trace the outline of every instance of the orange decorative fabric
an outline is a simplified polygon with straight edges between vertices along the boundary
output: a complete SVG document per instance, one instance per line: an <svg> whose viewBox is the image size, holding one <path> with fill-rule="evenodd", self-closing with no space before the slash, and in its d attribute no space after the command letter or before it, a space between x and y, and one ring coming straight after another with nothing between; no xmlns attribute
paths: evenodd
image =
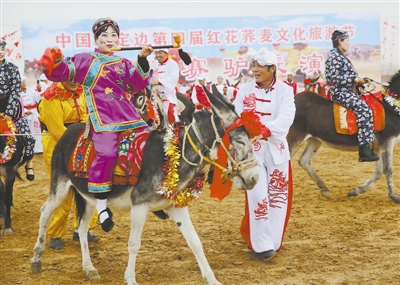
<svg viewBox="0 0 400 285"><path fill-rule="evenodd" d="M133 186L137 184L138 177L140 173L143 154L147 139L151 132L135 132L135 130L128 131L122 132L119 134L118 153L117 163L114 169L113 180L113 184L120 185L127 185L128 183ZM95 156L95 150L92 141L89 139L84 139L84 130L78 138L77 144L70 158L69 165L69 171L74 172L76 177L84 178L88 178L88 172Z"/></svg>
<svg viewBox="0 0 400 285"><path fill-rule="evenodd" d="M227 178L224 174L220 168L216 167L214 169L213 182L210 186L210 198L216 198L221 201L230 193L232 186L232 181ZM238 119L226 130L222 139L223 143L228 150L230 145L229 131L242 125L242 120ZM218 157L216 163L226 168L228 164L228 156L225 150L220 145L218 149L217 155Z"/></svg>
<svg viewBox="0 0 400 285"><path fill-rule="evenodd" d="M334 118L336 131L340 134L353 135L357 133L358 127L356 121L356 116L353 112L348 109L337 103L334 103ZM380 103L382 100L382 96L381 92L377 92L370 95L365 95L361 97L368 105L372 110L374 126L374 132L382 131L385 127L385 113L383 105Z"/></svg>
<svg viewBox="0 0 400 285"><path fill-rule="evenodd" d="M79 94L79 95L83 93L83 89L82 85L79 84L76 91L73 93L67 90L63 87L61 83L54 82L49 88L47 88L43 95L47 100L49 100L55 97L59 97L62 101L68 100L74 96L74 94Z"/></svg>

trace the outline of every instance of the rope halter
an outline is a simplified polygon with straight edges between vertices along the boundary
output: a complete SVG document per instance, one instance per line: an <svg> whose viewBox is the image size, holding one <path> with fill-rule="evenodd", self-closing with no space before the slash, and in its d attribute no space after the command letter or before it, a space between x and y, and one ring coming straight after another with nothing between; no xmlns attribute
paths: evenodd
<svg viewBox="0 0 400 285"><path fill-rule="evenodd" d="M212 145L211 149L214 149L217 145L224 150L227 156L227 166L225 167L215 161L219 158L217 157L213 158L204 156L200 149L195 145L192 138L189 133L190 128L192 128L195 134L201 145L206 147L209 154L210 150L206 145L195 123L195 118L189 126L185 126L185 130L182 153L182 156L186 162L193 166L197 166L202 163L203 160L211 164L220 169L223 173L223 178L228 179L239 174L248 169L257 166L257 161L254 157L240 161L234 157L233 152L229 151L230 145L229 135L228 133L232 130L243 125L240 118L236 119L234 123L227 129L224 130L224 138L220 137L215 124L214 119L214 113L211 116L211 123L216 137ZM184 154L186 138L189 142L192 148L200 157L200 161L197 163L195 163L188 161Z"/></svg>

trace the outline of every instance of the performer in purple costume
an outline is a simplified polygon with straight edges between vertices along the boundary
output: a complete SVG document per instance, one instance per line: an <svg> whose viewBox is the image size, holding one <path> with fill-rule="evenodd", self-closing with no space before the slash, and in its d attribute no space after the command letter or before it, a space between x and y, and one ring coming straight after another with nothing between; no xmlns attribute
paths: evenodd
<svg viewBox="0 0 400 285"><path fill-rule="evenodd" d="M150 67L146 57L154 51L151 46L143 47L138 56L138 63L136 67L128 59L115 55L111 49L118 46L118 42L120 31L118 24L110 18L100 18L94 24L92 29L97 47L94 52L77 54L69 58L64 58L60 50L56 47L52 49L48 48L39 63L48 79L61 82L70 81L82 84L87 102L88 120L84 137L91 136L96 152L96 156L89 171L88 180L88 191L94 193L97 200L97 209L102 228L106 233L113 228L112 213L107 206L107 198L112 186L112 173L117 160L117 146L118 132L134 129L142 130L148 127L146 123L136 111L133 104L133 99L130 95L131 91L138 91L146 87L149 83L149 75Z"/></svg>

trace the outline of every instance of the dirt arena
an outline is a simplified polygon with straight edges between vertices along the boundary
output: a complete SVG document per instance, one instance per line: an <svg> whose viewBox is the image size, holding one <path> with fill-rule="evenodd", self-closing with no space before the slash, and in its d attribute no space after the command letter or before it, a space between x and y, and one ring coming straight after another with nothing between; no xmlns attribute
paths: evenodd
<svg viewBox="0 0 400 285"><path fill-rule="evenodd" d="M239 227L243 212L244 194L235 189L222 203L209 198L209 189L207 184L202 194L190 209L192 220L204 247L205 253L217 279L224 284L398 284L400 280L400 206L387 197L386 180L382 177L369 191L360 196L348 198L347 192L367 179L374 170L375 163L358 163L356 152L343 152L322 147L312 164L331 189L331 197L327 198L321 195L318 188L297 163L300 153L295 154L293 166L295 192L291 217L282 248L273 260L266 262L257 260L241 239ZM35 155L36 180L15 182L14 207L12 211L14 233L10 235L0 235L0 251L1 257L0 276L1 284L125 284L124 273L128 261L127 245L129 230L129 212L115 212L116 227L109 233L103 233L99 225L91 231L101 237L99 243L89 245L92 260L101 277L99 281L88 281L81 266L81 253L79 243L72 241L73 230L71 226L64 237L66 248L56 251L47 247L44 253L42 272L37 275L30 271L30 260L36 240L41 206L47 198L49 181L41 155ZM171 284L204 284L196 260L177 228L171 220L163 221L150 214L143 234L142 245L137 262L137 280L140 285ZM400 144L395 147L394 166L394 181L400 194Z"/></svg>

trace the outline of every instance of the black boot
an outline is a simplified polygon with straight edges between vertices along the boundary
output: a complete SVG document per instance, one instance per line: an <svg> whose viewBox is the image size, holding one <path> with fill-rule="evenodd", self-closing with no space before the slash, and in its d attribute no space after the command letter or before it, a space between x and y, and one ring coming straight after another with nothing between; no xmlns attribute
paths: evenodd
<svg viewBox="0 0 400 285"><path fill-rule="evenodd" d="M107 212L108 214L108 218L106 218L103 222L103 223L100 222L102 228L104 230L102 231L109 232L114 226L114 222L112 221L112 217L113 215L110 209L107 207L106 209L99 213L98 217L99 221L100 221L100 216L103 212Z"/></svg>
<svg viewBox="0 0 400 285"><path fill-rule="evenodd" d="M359 145L359 161L362 162L375 161L379 160L379 156L377 155L370 149L368 144L361 144L363 145Z"/></svg>

